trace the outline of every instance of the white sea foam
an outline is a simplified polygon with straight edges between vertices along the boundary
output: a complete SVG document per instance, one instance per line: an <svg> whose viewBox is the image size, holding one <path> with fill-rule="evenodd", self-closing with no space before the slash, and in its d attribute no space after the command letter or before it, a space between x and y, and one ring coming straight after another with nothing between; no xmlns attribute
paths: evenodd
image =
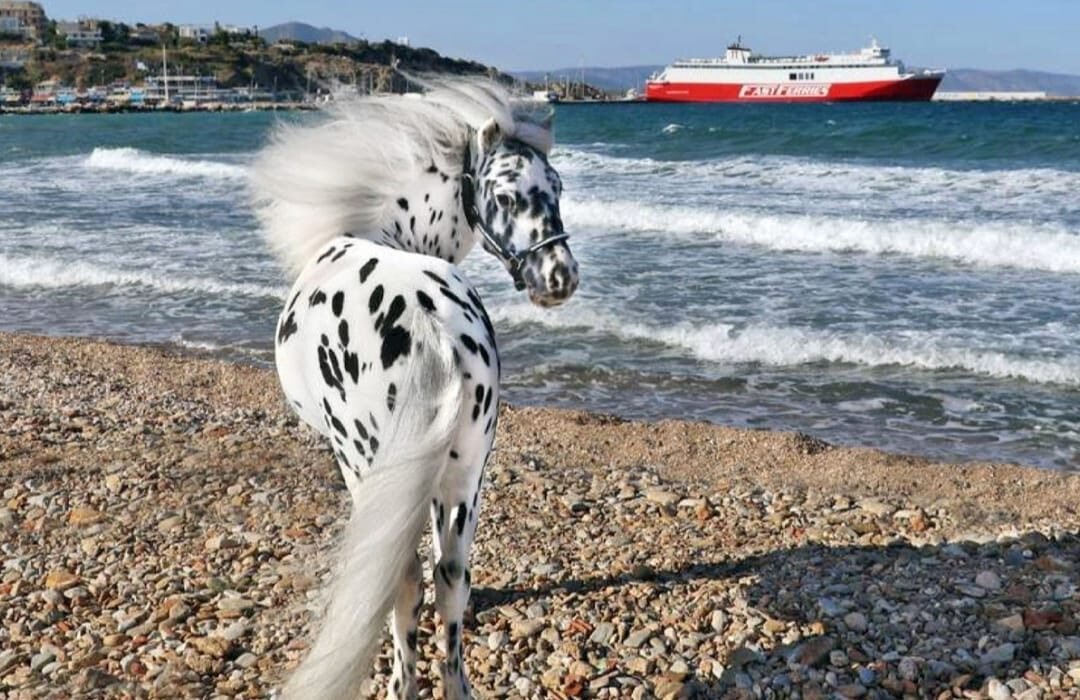
<svg viewBox="0 0 1080 700"><path fill-rule="evenodd" d="M190 292L260 297L283 298L288 290L266 285L222 282L214 279L167 276L144 270L123 270L81 262L31 256L19 257L0 254L0 285L19 288L38 288L55 289L104 285L118 287L138 286L166 293L177 293Z"/></svg>
<svg viewBox="0 0 1080 700"><path fill-rule="evenodd" d="M576 200L566 197L561 205L567 229L590 228L611 231L651 232L709 237L722 242L758 246L781 251L820 252L856 252L877 255L896 254L919 258L943 259L974 266L1015 268L1065 273L1080 273L1080 236L1055 225L1020 224L1013 222L953 222L924 219L895 219L878 221L834 216L811 216L717 211L701 207L643 204L632 201Z"/></svg>
<svg viewBox="0 0 1080 700"><path fill-rule="evenodd" d="M1074 193L1080 189L1080 172L1047 168L999 170L965 170L934 167L877 165L779 156L740 157L679 161L620 157L571 148L555 150L554 162L564 176L603 176L611 179L615 192L632 182L652 194L668 192L685 197L686 193L708 193L722 187L736 194L743 190L753 201L798 202L820 206L858 200L863 207L908 207L948 214L962 211L991 212L1008 216L1041 215L1055 216L1072 207Z"/></svg>
<svg viewBox="0 0 1080 700"><path fill-rule="evenodd" d="M97 147L85 161L85 166L94 169L155 176L172 176L226 180L237 180L245 178L247 173L246 168L231 164L207 160L192 160L171 156L159 155L128 147L116 148Z"/></svg>
<svg viewBox="0 0 1080 700"><path fill-rule="evenodd" d="M898 366L930 371L951 370L977 375L1025 380L1035 383L1080 386L1080 356L1071 356L1052 360L1022 357L1014 354L960 347L946 334L924 333L893 337L846 333L796 327L753 325L740 329L728 323L680 324L662 326L641 322L630 322L582 304L553 312L522 303L496 307L492 318L505 323L534 323L553 328L586 328L615 336L625 341L648 341L661 343L701 360L723 364L757 364L780 367L822 363L859 365L869 367Z"/></svg>

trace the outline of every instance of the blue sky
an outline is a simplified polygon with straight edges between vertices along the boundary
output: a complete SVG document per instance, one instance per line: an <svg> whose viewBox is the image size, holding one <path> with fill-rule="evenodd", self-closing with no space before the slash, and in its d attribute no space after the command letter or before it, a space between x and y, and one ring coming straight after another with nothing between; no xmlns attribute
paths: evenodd
<svg viewBox="0 0 1080 700"><path fill-rule="evenodd" d="M717 55L738 34L757 52L782 54L857 49L873 34L907 64L926 67L1003 69L1024 68L1080 75L1080 0L712 0L534 0L530 2L476 0L348 2L260 0L210 1L41 0L51 18L72 19L81 15L133 22L214 23L268 26L291 20L340 29L370 40L407 36L413 46L428 46L448 56L473 59L507 70L661 64L677 57Z"/></svg>

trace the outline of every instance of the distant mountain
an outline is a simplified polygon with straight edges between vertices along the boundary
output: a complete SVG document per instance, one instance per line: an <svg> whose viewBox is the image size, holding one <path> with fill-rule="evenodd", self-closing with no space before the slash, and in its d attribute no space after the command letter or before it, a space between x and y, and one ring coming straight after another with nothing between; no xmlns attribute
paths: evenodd
<svg viewBox="0 0 1080 700"><path fill-rule="evenodd" d="M991 71L971 69L953 69L948 71L938 90L945 91L968 92L1031 91L1043 91L1052 96L1080 96L1080 76L1025 70Z"/></svg>
<svg viewBox="0 0 1080 700"><path fill-rule="evenodd" d="M261 29L258 34L270 44L280 40L298 41L313 44L354 44L363 41L343 31L326 28L318 28L302 22L289 22Z"/></svg>
<svg viewBox="0 0 1080 700"><path fill-rule="evenodd" d="M940 87L941 91L969 92L990 91L1043 91L1052 96L1080 96L1080 76L1025 70L994 71L970 69L950 69ZM632 87L642 92L645 80L664 66L658 65L604 68L584 67L514 72L514 77L541 85L546 77L551 83L580 82L583 73L585 83L610 92L622 92Z"/></svg>

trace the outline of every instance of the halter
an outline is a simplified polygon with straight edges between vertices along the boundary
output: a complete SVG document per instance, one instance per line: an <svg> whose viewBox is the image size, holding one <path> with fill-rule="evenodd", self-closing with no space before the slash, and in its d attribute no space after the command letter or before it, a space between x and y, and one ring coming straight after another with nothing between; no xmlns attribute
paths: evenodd
<svg viewBox="0 0 1080 700"><path fill-rule="evenodd" d="M502 242L486 224L482 219L476 205L476 179L471 162L471 143L467 143L464 156L461 199L467 223L474 231L478 229L484 240L493 251L495 256L506 265L518 292L526 288L522 274L522 269L528 256L549 245L568 239L570 234L559 233L543 239L522 251L514 251Z"/></svg>

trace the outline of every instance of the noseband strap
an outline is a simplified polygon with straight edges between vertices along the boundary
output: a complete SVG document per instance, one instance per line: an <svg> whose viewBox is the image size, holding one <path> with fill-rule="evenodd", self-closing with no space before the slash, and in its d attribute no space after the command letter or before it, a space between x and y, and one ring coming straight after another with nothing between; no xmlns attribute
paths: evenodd
<svg viewBox="0 0 1080 700"><path fill-rule="evenodd" d="M517 290L522 290L526 287L522 272L527 257L545 247L570 238L568 233L559 233L545 238L521 251L514 251L500 240L481 218L476 202L476 175L472 168L471 143L466 143L462 175L461 199L467 223L473 231L479 231L484 240L494 255L506 265Z"/></svg>

